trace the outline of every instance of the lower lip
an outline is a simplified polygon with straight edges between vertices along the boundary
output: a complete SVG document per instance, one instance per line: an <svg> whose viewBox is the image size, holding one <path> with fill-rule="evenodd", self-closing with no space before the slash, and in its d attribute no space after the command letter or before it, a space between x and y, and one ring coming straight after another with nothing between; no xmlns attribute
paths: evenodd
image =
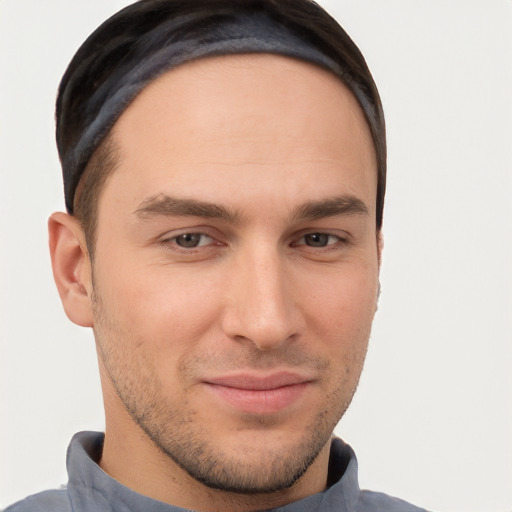
<svg viewBox="0 0 512 512"><path fill-rule="evenodd" d="M244 413L251 414L275 414L289 407L300 399L310 384L306 382L267 390L252 390L230 387L208 383L207 385L211 391L229 405Z"/></svg>

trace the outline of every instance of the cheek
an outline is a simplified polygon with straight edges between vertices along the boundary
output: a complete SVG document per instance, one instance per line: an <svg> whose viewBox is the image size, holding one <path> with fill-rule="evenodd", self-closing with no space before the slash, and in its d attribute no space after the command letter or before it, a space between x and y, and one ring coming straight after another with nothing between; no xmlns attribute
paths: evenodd
<svg viewBox="0 0 512 512"><path fill-rule="evenodd" d="M111 315L115 318L118 325L122 325L125 332L133 343L143 338L146 352L154 352L155 359L162 357L166 359L166 353L174 356L181 350L190 349L209 328L218 314L219 301L215 292L219 285L210 279L204 279L200 272L190 272L163 266L141 266L133 265L130 271L128 263L125 258L123 270L119 266L109 269L105 268L98 280L98 285L102 292L102 301Z"/></svg>
<svg viewBox="0 0 512 512"><path fill-rule="evenodd" d="M360 375L366 355L373 319L375 313L378 287L378 274L377 267L364 265L356 272L353 266L345 271L340 271L332 275L323 288L317 289L316 293L311 294L307 321L314 334L317 349L322 351L331 362L331 370L329 374L327 387L338 390L344 397L348 390L354 390Z"/></svg>
<svg viewBox="0 0 512 512"><path fill-rule="evenodd" d="M376 309L378 289L378 273L376 265L368 265L363 263L357 266L351 266L344 269L339 269L324 278L316 287L308 286L303 286L303 294L308 297L308 303L307 312L310 322L315 323L320 327L330 332L333 337L336 333L348 342L353 338L358 339L358 332L364 333L369 331Z"/></svg>

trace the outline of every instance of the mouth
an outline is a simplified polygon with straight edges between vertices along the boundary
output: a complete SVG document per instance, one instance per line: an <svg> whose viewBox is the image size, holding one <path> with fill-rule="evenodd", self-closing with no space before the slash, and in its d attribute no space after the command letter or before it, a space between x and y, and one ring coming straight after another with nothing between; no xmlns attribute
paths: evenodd
<svg viewBox="0 0 512 512"><path fill-rule="evenodd" d="M284 371L265 375L242 373L208 379L202 382L215 397L229 407L246 414L275 414L289 408L298 401L312 384L312 379L306 376L291 372Z"/></svg>

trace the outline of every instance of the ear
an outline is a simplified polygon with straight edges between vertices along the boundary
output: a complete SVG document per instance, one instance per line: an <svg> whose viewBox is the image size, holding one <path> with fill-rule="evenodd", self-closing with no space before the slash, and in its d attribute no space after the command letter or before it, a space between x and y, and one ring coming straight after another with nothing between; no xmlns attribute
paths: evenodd
<svg viewBox="0 0 512 512"><path fill-rule="evenodd" d="M48 222L50 252L54 279L66 314L71 321L79 326L93 327L92 302L91 303L92 293L91 265L82 228L76 218L66 213L58 212L51 215Z"/></svg>

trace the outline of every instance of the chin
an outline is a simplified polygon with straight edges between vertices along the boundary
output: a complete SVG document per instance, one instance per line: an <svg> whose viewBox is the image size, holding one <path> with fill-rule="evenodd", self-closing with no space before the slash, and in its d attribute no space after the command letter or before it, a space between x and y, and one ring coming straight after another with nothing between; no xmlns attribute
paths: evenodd
<svg viewBox="0 0 512 512"><path fill-rule="evenodd" d="M209 488L239 494L266 494L286 490L295 485L312 465L325 444L319 443L306 446L285 446L262 449L259 442L249 448L239 447L236 454L228 455L224 452L210 451L206 448L201 455L192 462L188 459L180 464L190 476Z"/></svg>

